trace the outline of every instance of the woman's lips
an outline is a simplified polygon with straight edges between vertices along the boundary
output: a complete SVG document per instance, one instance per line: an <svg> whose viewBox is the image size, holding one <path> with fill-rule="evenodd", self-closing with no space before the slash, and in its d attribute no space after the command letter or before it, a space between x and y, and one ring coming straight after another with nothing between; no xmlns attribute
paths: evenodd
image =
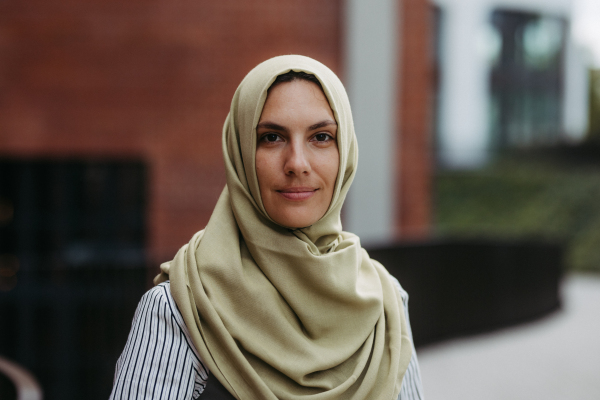
<svg viewBox="0 0 600 400"><path fill-rule="evenodd" d="M297 187L293 188L289 188L277 191L279 194L288 200L297 201L305 200L313 196L318 189L307 187Z"/></svg>

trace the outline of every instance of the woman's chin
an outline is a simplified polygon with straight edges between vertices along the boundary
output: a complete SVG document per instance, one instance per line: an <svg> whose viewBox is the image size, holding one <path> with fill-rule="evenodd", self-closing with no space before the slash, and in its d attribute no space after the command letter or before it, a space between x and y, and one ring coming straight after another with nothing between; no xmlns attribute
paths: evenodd
<svg viewBox="0 0 600 400"><path fill-rule="evenodd" d="M296 229L308 227L318 222L328 209L331 199L332 194L318 189L307 194L303 192L290 194L292 196L285 196L280 193L274 196L263 197L264 206L268 215L273 221L282 226L287 228Z"/></svg>
<svg viewBox="0 0 600 400"><path fill-rule="evenodd" d="M303 213L293 213L289 214L283 213L279 213L276 215L271 217L273 221L280 225L288 228L295 229L304 228L312 225L317 222L321 217L315 214L315 209L310 209Z"/></svg>

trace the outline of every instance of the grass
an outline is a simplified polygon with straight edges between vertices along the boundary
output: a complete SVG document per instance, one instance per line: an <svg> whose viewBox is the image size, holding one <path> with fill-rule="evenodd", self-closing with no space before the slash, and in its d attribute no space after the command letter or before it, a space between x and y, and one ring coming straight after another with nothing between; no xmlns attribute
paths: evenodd
<svg viewBox="0 0 600 400"><path fill-rule="evenodd" d="M467 237L482 236L504 238L539 238L543 240L560 241L565 244L565 265L570 270L600 272L600 162L588 159L584 161L575 157L565 156L564 152L551 152L547 154L538 152L506 155L483 169L472 171L439 171L435 178L435 229L440 236Z"/></svg>

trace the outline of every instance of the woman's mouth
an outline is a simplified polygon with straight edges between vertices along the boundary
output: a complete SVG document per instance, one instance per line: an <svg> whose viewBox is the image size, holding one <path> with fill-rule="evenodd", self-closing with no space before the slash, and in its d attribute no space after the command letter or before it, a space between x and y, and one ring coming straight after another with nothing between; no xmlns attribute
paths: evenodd
<svg viewBox="0 0 600 400"><path fill-rule="evenodd" d="M288 200L296 201L300 201L305 200L311 197L315 194L318 189L316 189L309 187L295 187L291 188L287 188L282 190L277 191L281 196Z"/></svg>

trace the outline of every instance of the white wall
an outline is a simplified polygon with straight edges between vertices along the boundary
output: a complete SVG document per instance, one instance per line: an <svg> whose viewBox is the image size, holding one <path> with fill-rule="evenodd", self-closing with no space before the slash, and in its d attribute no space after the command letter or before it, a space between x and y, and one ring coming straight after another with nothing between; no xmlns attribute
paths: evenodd
<svg viewBox="0 0 600 400"><path fill-rule="evenodd" d="M484 34L489 16L489 9L481 2L462 0L447 3L443 11L440 35L442 53L440 58L441 68L439 124L439 152L440 160L445 166L459 168L475 167L484 163L487 157L489 132L487 119L489 106L488 79L489 69L485 55L480 51L479 40Z"/></svg>
<svg viewBox="0 0 600 400"><path fill-rule="evenodd" d="M584 138L588 129L589 95L589 78L585 54L582 48L572 42L568 42L566 51L567 55L565 65L564 87L565 89L564 95L563 122L563 130L566 138L576 142Z"/></svg>
<svg viewBox="0 0 600 400"><path fill-rule="evenodd" d="M345 85L349 94L359 146L359 160L357 174L344 209L345 229L359 235L364 243L373 243L389 240L393 232L395 198L394 194L395 114L395 99L397 84L397 43L398 37L396 0L348 0L346 4L346 68Z"/></svg>

